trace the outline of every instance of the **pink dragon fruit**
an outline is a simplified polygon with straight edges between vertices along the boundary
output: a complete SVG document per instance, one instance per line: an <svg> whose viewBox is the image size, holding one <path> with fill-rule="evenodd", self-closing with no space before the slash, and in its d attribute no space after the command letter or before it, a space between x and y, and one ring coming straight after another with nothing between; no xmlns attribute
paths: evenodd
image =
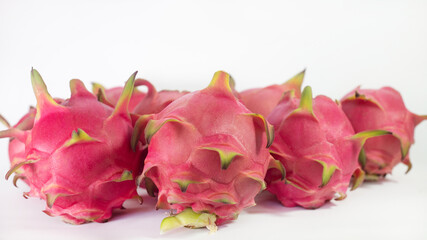
<svg viewBox="0 0 427 240"><path fill-rule="evenodd" d="M296 94L299 98L301 86L305 75L305 70L304 70L286 82L280 85L275 84L264 88L259 88L251 89L240 92L239 98L245 106L254 113L258 113L266 117L267 117L279 102L283 95L283 93L289 90L294 90Z"/></svg>
<svg viewBox="0 0 427 240"><path fill-rule="evenodd" d="M129 111L133 113L141 115L146 114L151 114L160 112L162 110L173 101L178 98L190 92L187 91L165 90L158 92L150 82L144 79L137 79L135 82L135 87L140 86L145 86L149 89L146 94L142 92L136 90L133 94L130 101L129 107ZM106 89L99 84L93 84L93 93L98 96L99 100L111 106L115 106L118 100L119 94L122 88L121 87L117 87L109 89Z"/></svg>
<svg viewBox="0 0 427 240"><path fill-rule="evenodd" d="M360 157L360 164L370 180L375 180L391 172L394 166L401 162L408 166L408 171L411 169L412 165L409 159L409 151L410 147L414 142L414 129L416 125L427 118L427 116L419 116L408 111L399 92L389 87L385 87L378 90L363 89L357 88L345 96L341 101L343 110L349 119L355 131L359 132L372 129L382 129L392 132L393 134L367 140Z"/></svg>
<svg viewBox="0 0 427 240"><path fill-rule="evenodd" d="M363 180L363 173L358 166L358 157L361 147L368 137L390 134L386 131L376 131L362 132L355 135L352 126L339 105L328 97L318 96L312 100L311 87L306 87L303 92L301 98L296 97L293 91L286 92L281 101L268 117L268 121L275 127L275 139L269 150L273 157L281 162L286 170L286 182L277 181L275 176L269 172L266 178L268 190L277 196L280 202L287 207L292 207L297 205L307 208L318 208L339 194L338 200L344 199L353 174L356 178L353 188L357 187Z"/></svg>
<svg viewBox="0 0 427 240"><path fill-rule="evenodd" d="M158 199L157 208L176 210L178 214L164 219L161 225L161 230L165 231L180 226L185 226L193 228L204 227L215 230L217 225L236 218L241 209L254 205L254 198L256 194L265 188L264 178L268 167L275 167L284 172L283 165L271 158L267 147L271 144L273 137L272 129L261 115L252 113L235 97L229 84L230 75L220 71L215 74L209 86L202 90L190 93L174 101L158 114L141 117L136 124L134 132L137 140L139 135L143 136L143 142L149 143L143 174L149 195L158 192Z"/></svg>
<svg viewBox="0 0 427 240"><path fill-rule="evenodd" d="M37 108L32 129L30 124L23 128L15 127L1 132L0 137L11 137L21 142L16 151L20 158L7 174L6 178L21 168L31 189L27 195L34 197L39 197L46 200L47 206L45 213L52 216L62 216L64 221L75 224L79 224L92 221L103 222L111 218L113 208L119 208L127 198L138 198L134 178L141 173L141 145L135 146L135 152L131 150L130 140L133 129L131 120L127 109L133 86L136 73L128 80L119 101L114 109L98 101L92 93L88 92L81 81L75 79L70 81L71 93L71 98L59 103L50 96L40 75L35 69L31 73L33 87L37 100ZM25 153L22 152L22 144L25 144ZM32 117L26 118L31 122Z"/></svg>

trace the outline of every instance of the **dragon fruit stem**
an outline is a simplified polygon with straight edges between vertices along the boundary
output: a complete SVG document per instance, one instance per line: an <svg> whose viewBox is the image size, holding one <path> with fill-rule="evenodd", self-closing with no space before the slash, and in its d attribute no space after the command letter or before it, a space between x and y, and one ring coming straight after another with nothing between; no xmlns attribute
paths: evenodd
<svg viewBox="0 0 427 240"><path fill-rule="evenodd" d="M217 232L217 226L215 225L216 217L214 214L204 213L198 213L194 212L191 208L186 208L181 212L173 216L170 216L163 219L160 226L161 233L184 226L190 228L201 228L205 227L210 230L210 232Z"/></svg>

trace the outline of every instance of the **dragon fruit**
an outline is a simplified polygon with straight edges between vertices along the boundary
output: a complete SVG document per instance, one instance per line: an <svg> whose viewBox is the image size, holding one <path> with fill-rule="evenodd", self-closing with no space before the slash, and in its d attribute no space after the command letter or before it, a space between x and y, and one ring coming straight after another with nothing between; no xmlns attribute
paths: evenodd
<svg viewBox="0 0 427 240"><path fill-rule="evenodd" d="M92 221L101 222L107 221L111 217L113 209L121 207L124 201L131 198L139 198L136 191L135 177L140 174L142 162L140 145L134 146L135 151L131 150L130 140L133 129L131 120L127 108L133 88L134 80L136 73L130 77L115 108L110 107L98 101L92 93L88 92L81 81L76 79L70 81L71 93L71 98L59 103L50 96L40 75L36 70L32 70L31 75L33 87L37 101L37 107L32 128L30 123L21 129L17 126L1 132L0 137L10 137L20 142L14 151L21 160L15 163L7 174L6 178L19 169L23 170L24 175L31 189L26 195L33 197L39 197L46 200L47 206L45 213L52 216L61 216L67 223L78 224ZM24 118L31 122L32 117ZM22 152L23 143L26 149Z"/></svg>
<svg viewBox="0 0 427 240"><path fill-rule="evenodd" d="M305 87L300 99L291 91L286 92L283 98L269 116L268 121L274 126L275 138L270 150L273 157L281 162L286 170L286 182L277 181L275 175L268 172L266 179L269 192L274 194L283 205L288 207L301 206L305 208L318 208L338 194L337 200L344 199L353 174L355 178L353 189L357 187L363 180L363 174L358 165L358 156L364 142L370 137L389 134L387 131L376 131L362 132L355 135L352 126L339 105L326 96L318 96L312 100L311 87Z"/></svg>
<svg viewBox="0 0 427 240"><path fill-rule="evenodd" d="M135 82L135 87L140 86L146 86L148 89L147 93L142 92L135 90L130 100L129 108L129 112L141 115L146 114L151 114L160 112L162 110L173 101L178 98L190 92L187 91L165 90L158 92L152 84L148 81L144 79L137 79ZM98 99L106 104L111 106L115 106L118 100L122 89L121 87L117 87L109 89L105 89L102 85L95 83L93 86L93 93L98 96Z"/></svg>
<svg viewBox="0 0 427 240"><path fill-rule="evenodd" d="M266 117L267 117L279 102L283 95L283 93L289 90L294 90L296 94L299 98L301 86L305 75L305 70L304 70L286 82L280 85L275 84L264 88L260 88L250 89L240 92L239 97L243 104L250 110L255 113L258 113Z"/></svg>
<svg viewBox="0 0 427 240"><path fill-rule="evenodd" d="M409 151L410 147L414 142L414 129L416 125L427 118L427 116L419 116L408 111L399 92L389 87L385 87L378 90L363 89L357 88L345 96L341 101L343 110L351 122L355 131L359 132L372 129L382 129L392 132L393 134L367 140L360 157L360 163L363 169L367 174L367 179L375 180L391 172L394 166L401 162L408 166L408 171L411 169L412 165L409 159Z"/></svg>
<svg viewBox="0 0 427 240"><path fill-rule="evenodd" d="M284 172L283 165L271 158L267 147L271 144L273 137L272 129L261 115L252 113L235 97L229 83L230 77L227 73L219 71L214 76L209 86L202 90L190 93L174 101L158 114L142 116L136 124L134 132L137 140L141 136L143 143L148 143L148 153L142 175L145 181L146 187L150 195L157 193L158 201L156 208L170 209L178 213L164 219L161 225L161 230L165 231L180 226L185 226L193 228L206 227L214 231L217 225L236 218L241 209L255 205L254 198L256 194L265 188L264 178L268 167L274 167Z"/></svg>

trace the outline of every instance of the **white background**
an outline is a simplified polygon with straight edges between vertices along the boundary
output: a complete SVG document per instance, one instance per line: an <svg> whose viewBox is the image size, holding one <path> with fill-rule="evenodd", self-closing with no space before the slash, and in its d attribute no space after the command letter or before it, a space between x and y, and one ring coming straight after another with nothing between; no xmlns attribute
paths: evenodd
<svg viewBox="0 0 427 240"><path fill-rule="evenodd" d="M400 91L409 110L419 114L427 114L427 1L258 1L106 1L0 1L0 111L11 123L15 123L35 101L30 82L30 68L35 67L43 75L52 96L65 98L69 96L68 80L79 77L89 88L91 82L102 82L106 87L119 86L137 69L140 76L152 81L159 89L197 90L207 86L215 70L225 70L232 74L239 90L283 82L306 67L305 85L312 85L314 95L323 94L338 99L358 85L373 88L389 85ZM339 202L334 201L317 210L281 207L269 193L260 196L256 207L244 210L236 221L220 227L216 234L209 236L208 231L183 229L159 236L159 226L165 211L154 211L155 200L145 197L144 205L136 207L134 203L126 203L131 209L117 212L116 216L106 224L92 223L79 226L69 225L43 214L44 203L37 199L23 199L22 192L27 189L22 182L17 190L10 181L0 180L0 239L143 239L147 238L190 239L315 239L427 239L427 122L418 125L415 137L416 143L410 151L414 168L408 175L404 174L405 168L402 164L384 181L362 185L357 191L349 192L347 200ZM4 174L8 171L7 139L0 141L0 174Z"/></svg>

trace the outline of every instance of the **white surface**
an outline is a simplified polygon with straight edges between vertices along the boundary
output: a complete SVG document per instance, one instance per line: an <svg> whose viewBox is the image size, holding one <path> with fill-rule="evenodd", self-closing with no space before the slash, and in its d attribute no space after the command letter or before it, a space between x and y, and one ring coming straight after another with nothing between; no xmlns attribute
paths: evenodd
<svg viewBox="0 0 427 240"><path fill-rule="evenodd" d="M303 1L251 3L247 1L126 1L68 1L64 3L57 1L11 1L0 0L0 112L13 124L26 112L30 104L35 104L30 82L30 70L32 66L39 70L45 80L52 95L58 97L69 97L68 80L80 77L88 86L92 81L101 82L108 87L122 85L133 71L139 70L139 76L151 81L159 88L196 90L205 87L216 70L227 70L235 79L239 90L282 82L303 69L308 68L304 85L311 85L315 95L324 94L334 98L339 98L358 85L371 88L389 85L400 90L408 108L415 113L427 114L426 98L427 82L427 1L355 1L344 4L344 1ZM416 143L410 151L414 168L408 175L404 175L405 167L400 165L385 181L363 185L359 190L349 193L345 201L329 203L316 211L282 207L268 194L259 197L257 206L243 211L238 220L221 227L210 239L264 239L425 239L427 235L427 122L416 128ZM146 197L143 205L119 212L110 222L103 224L96 223L74 226L62 223L59 218L52 218L42 213L45 204L37 199L24 199L21 195L26 188L21 182L19 189L14 188L11 181L0 180L1 206L0 239L140 239L151 238L186 239L208 238L208 231L183 229L159 236L159 224L165 212L153 210L154 200ZM7 139L0 141L0 173L4 174L8 171Z"/></svg>

